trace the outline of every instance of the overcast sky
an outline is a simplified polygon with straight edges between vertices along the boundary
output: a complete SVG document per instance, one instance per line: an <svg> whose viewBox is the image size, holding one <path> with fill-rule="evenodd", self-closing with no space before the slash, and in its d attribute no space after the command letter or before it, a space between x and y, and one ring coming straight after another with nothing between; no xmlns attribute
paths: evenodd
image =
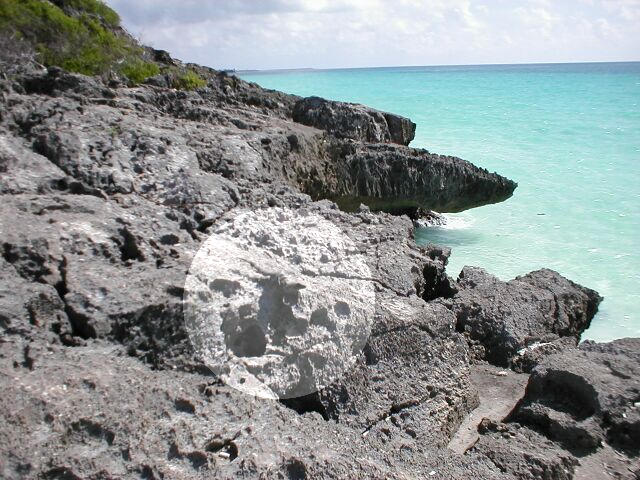
<svg viewBox="0 0 640 480"><path fill-rule="evenodd" d="M148 45L169 51L174 57L214 67L239 69L312 68L501 63L562 62L640 60L640 0L148 0L107 0L120 14L127 29Z"/></svg>

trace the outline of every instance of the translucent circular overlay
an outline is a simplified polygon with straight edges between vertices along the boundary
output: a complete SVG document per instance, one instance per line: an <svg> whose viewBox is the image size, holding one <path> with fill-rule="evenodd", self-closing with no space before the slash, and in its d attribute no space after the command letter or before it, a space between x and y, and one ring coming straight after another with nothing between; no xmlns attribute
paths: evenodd
<svg viewBox="0 0 640 480"><path fill-rule="evenodd" d="M193 347L213 372L234 389L256 396L274 399L294 398L315 392L335 381L351 366L368 339L375 309L375 292L369 268L354 244L336 225L317 214L298 210L273 208L265 210L244 211L219 227L201 247L193 261L185 284L184 305L185 321Z"/></svg>

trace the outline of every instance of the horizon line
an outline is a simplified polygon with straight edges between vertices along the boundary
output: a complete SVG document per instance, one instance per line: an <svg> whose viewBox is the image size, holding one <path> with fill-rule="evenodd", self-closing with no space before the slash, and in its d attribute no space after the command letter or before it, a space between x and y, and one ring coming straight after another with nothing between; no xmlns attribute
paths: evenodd
<svg viewBox="0 0 640 480"><path fill-rule="evenodd" d="M445 67L507 66L564 65L597 64L624 63L640 63L640 60L623 60L591 61L559 62L533 62L511 63L487 63L465 64L443 64L421 65L405 65L383 66L344 67L327 67L323 68L311 67L276 68L262 69L226 69L226 71L231 71L237 73L260 73L308 71L348 70L382 69L401 68L421 68L428 67L432 68Z"/></svg>

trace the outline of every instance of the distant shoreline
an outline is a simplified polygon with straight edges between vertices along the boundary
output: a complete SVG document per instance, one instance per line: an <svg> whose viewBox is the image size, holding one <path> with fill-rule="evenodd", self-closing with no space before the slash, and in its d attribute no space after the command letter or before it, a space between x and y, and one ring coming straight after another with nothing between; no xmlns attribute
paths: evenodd
<svg viewBox="0 0 640 480"><path fill-rule="evenodd" d="M632 64L640 63L640 59L631 61L601 61L579 62L548 62L526 63L498 63L476 64L453 64L431 65L409 65L387 66L353 67L319 68L308 67L294 68L270 69L254 69L238 70L228 69L227 71L233 74L246 75L258 74L291 73L299 73L333 71L373 70L410 69L449 68L465 68L508 67L525 67L548 66L575 65L609 65Z"/></svg>

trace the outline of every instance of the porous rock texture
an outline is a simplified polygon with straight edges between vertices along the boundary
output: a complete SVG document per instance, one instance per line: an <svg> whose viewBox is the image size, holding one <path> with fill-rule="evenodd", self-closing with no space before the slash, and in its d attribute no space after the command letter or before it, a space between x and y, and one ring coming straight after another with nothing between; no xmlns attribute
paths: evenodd
<svg viewBox="0 0 640 480"><path fill-rule="evenodd" d="M635 455L640 454L640 411L637 404L640 399L640 339L621 339L608 344L584 343L577 349L568 350L548 357L533 370L525 395L517 409L512 413L511 418L521 423L528 424L545 432L553 439L576 451L595 450L604 442Z"/></svg>
<svg viewBox="0 0 640 480"><path fill-rule="evenodd" d="M456 212L490 203L502 201L510 197L516 185L513 181L495 175L470 163L455 157L433 154L425 150L381 144L363 146L352 142L341 145L340 156L343 160L335 163L336 178L329 178L325 190L325 195L334 200L344 209L351 210L363 203L373 209L417 217L419 210L424 209L442 212Z"/></svg>
<svg viewBox="0 0 640 480"><path fill-rule="evenodd" d="M600 344L588 341L580 345L546 357L532 372L524 396L503 423L484 419L480 426L481 438L470 451L488 456L496 466L503 470L520 472L518 478L585 479L609 477L632 480L637 479L639 461L640 429L640 339L621 339L610 343Z"/></svg>
<svg viewBox="0 0 640 480"><path fill-rule="evenodd" d="M576 284L549 269L542 269L514 279L508 282L504 282L480 268L466 266L460 274L456 286L458 291L449 304L458 319L458 327L477 348L476 355L496 365L505 366L516 364L529 368L519 357L527 353L527 348L534 350L542 344L570 337L576 345L581 333L588 328L602 298L594 291Z"/></svg>
<svg viewBox="0 0 640 480"><path fill-rule="evenodd" d="M464 305L470 313L483 298L478 289L450 279L445 272L449 249L414 244L412 220L360 207L348 214L326 198L371 200L372 209L394 210L395 206L429 208L442 204L469 207L509 197L516 184L455 158L443 158L401 146L369 144L367 138L348 139L293 121L292 112L299 98L262 89L225 74L201 68L209 86L189 93L151 85L130 88L54 69L25 69L0 81L0 231L2 275L0 279L0 475L4 478L221 478L335 479L376 478L494 478L566 478L580 458L565 449L570 432L587 430L622 448L629 459L637 458L637 418L621 400L637 402L637 349L633 343L591 344L568 351L558 365L582 392L598 392L587 414L576 417L556 406L545 379L558 379L552 356L536 367L523 403L510 419L494 419L494 425L520 425L518 437L497 435L498 427L485 429L478 444L461 456L445 448L452 435L479 400L470 378L471 353ZM375 298L370 337L345 374L319 392L295 399L262 399L242 394L217 378L194 349L183 316L184 286L194 257L209 235L244 212L265 209L303 211L331 223L365 262ZM597 297L547 272L517 281L528 292L512 301L526 306L528 297L565 313L531 331L578 337L589 321L575 312L588 312ZM522 333L477 339L487 351L508 352L529 344ZM508 325L510 316L495 311L480 324ZM394 121L385 116L389 131L397 132ZM375 141L398 141L396 133ZM593 364L596 375L581 374ZM495 281L493 289L512 289ZM565 299L584 307L565 306ZM555 463L544 467L551 454Z"/></svg>
<svg viewBox="0 0 640 480"><path fill-rule="evenodd" d="M338 137L347 138L373 143L385 143L390 142L407 146L414 139L416 126L410 119L374 109L358 104L330 101L314 96L298 100L294 105L292 115L293 120L300 123L322 129Z"/></svg>
<svg viewBox="0 0 640 480"><path fill-rule="evenodd" d="M250 394L273 399L295 398L313 393L330 384L351 366L354 353L363 350L370 333L375 303L374 280L364 258L351 240L333 223L305 208L296 209L270 208L239 213L214 227L193 261L185 285L185 321L195 350L219 378L233 387Z"/></svg>

